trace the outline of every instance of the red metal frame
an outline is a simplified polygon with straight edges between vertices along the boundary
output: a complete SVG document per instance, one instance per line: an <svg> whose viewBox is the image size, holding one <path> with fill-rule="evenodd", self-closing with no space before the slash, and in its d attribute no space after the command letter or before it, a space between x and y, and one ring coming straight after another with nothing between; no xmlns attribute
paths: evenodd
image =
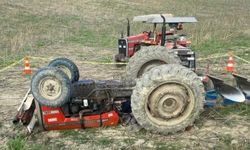
<svg viewBox="0 0 250 150"><path fill-rule="evenodd" d="M135 46L138 45L144 45L142 44L149 45L158 45L161 39L162 34L161 32L157 33L153 33L157 35L155 35L155 39L153 39L149 38L149 36L147 32L144 32L137 35L126 37L128 45L127 52L127 57L129 57L129 58L133 56L135 52ZM178 41L177 39L176 48L184 48L188 46L189 43L190 45L189 41ZM165 45L165 47L169 49L173 49L174 47L174 43L172 42L166 42ZM167 36L172 35L173 35L173 32L167 32L166 34Z"/></svg>
<svg viewBox="0 0 250 150"><path fill-rule="evenodd" d="M51 107L41 106L41 114L42 118L43 126L45 130L60 130L71 129L88 128L92 128L104 126L103 127L111 126L115 126L117 125L119 121L119 117L116 111L112 111L98 115L94 115L84 116L82 117L83 121L83 125L81 125L80 121L80 117L65 117L63 112L61 108L59 107L53 108Z"/></svg>

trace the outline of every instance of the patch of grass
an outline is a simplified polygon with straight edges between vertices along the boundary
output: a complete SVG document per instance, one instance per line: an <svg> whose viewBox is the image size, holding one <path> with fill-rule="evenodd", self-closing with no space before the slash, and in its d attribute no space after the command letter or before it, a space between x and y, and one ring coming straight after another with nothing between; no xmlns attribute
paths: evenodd
<svg viewBox="0 0 250 150"><path fill-rule="evenodd" d="M218 135L219 140L218 141L215 146L214 149L229 149L233 146L231 146L231 141L233 140L232 136L227 134L228 135Z"/></svg>
<svg viewBox="0 0 250 150"><path fill-rule="evenodd" d="M142 129L134 134L139 137L143 137L147 134L149 134L147 133L152 134L148 132L148 131L143 128L144 129Z"/></svg>
<svg viewBox="0 0 250 150"><path fill-rule="evenodd" d="M35 43L35 45L37 48L41 48L47 46L51 44L51 41L50 41L46 39L39 39L41 40L37 40Z"/></svg>
<svg viewBox="0 0 250 150"><path fill-rule="evenodd" d="M74 137L74 141L77 143L82 144L87 143L93 140L94 138L95 140L95 131L96 133L95 129L86 129L82 130L79 131L75 130L75 131L79 133L75 134L72 132L69 134L69 133L66 135L70 136L70 135Z"/></svg>
<svg viewBox="0 0 250 150"><path fill-rule="evenodd" d="M62 136L79 136L80 134L80 132L76 130L61 130L60 133Z"/></svg>
<svg viewBox="0 0 250 150"><path fill-rule="evenodd" d="M90 134L93 135L99 132L98 131L96 128L87 128L85 129L84 130L85 135L86 134Z"/></svg>
<svg viewBox="0 0 250 150"><path fill-rule="evenodd" d="M105 63L109 63L113 62L113 60L112 56L103 56L99 59L100 61L101 62Z"/></svg>
<svg viewBox="0 0 250 150"><path fill-rule="evenodd" d="M0 122L0 128L4 127L3 126L2 122Z"/></svg>
<svg viewBox="0 0 250 150"><path fill-rule="evenodd" d="M110 36L110 34L103 32L97 32L90 29L88 29L88 27L81 26L78 30L72 30L71 35L65 38L65 42L70 43L77 44L81 44L86 46L97 47L110 47L114 46L114 40L112 36Z"/></svg>
<svg viewBox="0 0 250 150"><path fill-rule="evenodd" d="M200 53L206 54L210 54L214 53L223 52L224 51L225 53L231 51L233 47L250 47L250 37L242 35L241 36L237 36L228 40L223 40L215 39L207 40L201 43L195 44L197 45L192 45L192 47L194 51L198 51ZM235 51L237 51L237 49L233 49Z"/></svg>
<svg viewBox="0 0 250 150"><path fill-rule="evenodd" d="M181 144L179 143L172 143L160 142L156 142L155 146L156 144L156 149L159 150L178 150L182 148Z"/></svg>
<svg viewBox="0 0 250 150"><path fill-rule="evenodd" d="M126 144L131 145L133 145L135 143L135 139L128 138L123 140Z"/></svg>
<svg viewBox="0 0 250 150"><path fill-rule="evenodd" d="M231 135L227 134L225 135L220 135L219 137L219 141L227 145L230 145L232 140L233 139Z"/></svg>
<svg viewBox="0 0 250 150"><path fill-rule="evenodd" d="M33 145L27 149L32 150L50 150L50 148L45 147L47 146L41 145Z"/></svg>
<svg viewBox="0 0 250 150"><path fill-rule="evenodd" d="M17 138L11 139L7 142L8 150L25 150L25 140L21 137L15 137Z"/></svg>
<svg viewBox="0 0 250 150"><path fill-rule="evenodd" d="M113 140L109 138L105 137L101 137L101 138L96 139L96 142L101 145L105 146L109 145L113 143Z"/></svg>
<svg viewBox="0 0 250 150"><path fill-rule="evenodd" d="M232 114L237 114L241 116L250 116L250 106L245 104L234 104L236 105L232 105L223 107L216 108L216 110L219 114L224 116L228 116Z"/></svg>

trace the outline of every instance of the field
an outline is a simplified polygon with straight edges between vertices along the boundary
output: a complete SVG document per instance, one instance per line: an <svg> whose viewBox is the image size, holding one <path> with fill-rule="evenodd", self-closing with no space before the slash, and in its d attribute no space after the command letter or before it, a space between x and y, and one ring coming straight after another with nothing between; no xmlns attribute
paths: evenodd
<svg viewBox="0 0 250 150"><path fill-rule="evenodd" d="M250 107L244 104L226 107L220 106L205 110L192 128L187 131L167 136L151 134L143 130L138 131L136 126L120 126L113 128L43 132L35 132L29 135L22 126L13 126L11 122L17 107L25 93L29 88L30 80L22 76L23 64L19 60L26 56L31 56L31 67L34 72L47 64L51 60L57 57L66 57L75 61L81 72L81 79L117 79L125 72L124 68L118 68L114 65L105 65L99 63L109 63L116 52L117 42L121 32L126 30L126 18L132 19L132 16L156 13L171 13L177 16L195 16L200 21L196 24L191 24L184 26L184 30L192 41L192 47L197 53L199 68L210 64L211 73L218 74L222 73L226 65L226 57L208 59L208 56L226 55L229 51L245 60L235 59L235 67L237 72L246 76L250 77L250 14L250 0L180 0L176 1L166 0L157 0L153 1L139 0L135 1L129 0L43 0L0 0L0 7L0 121L0 149L34 149L38 150L55 149L177 149L250 149ZM139 23L132 23L132 33L137 33L144 30L150 29L151 26ZM5 68L14 63L16 63L13 67ZM96 64L87 62L97 62Z"/></svg>

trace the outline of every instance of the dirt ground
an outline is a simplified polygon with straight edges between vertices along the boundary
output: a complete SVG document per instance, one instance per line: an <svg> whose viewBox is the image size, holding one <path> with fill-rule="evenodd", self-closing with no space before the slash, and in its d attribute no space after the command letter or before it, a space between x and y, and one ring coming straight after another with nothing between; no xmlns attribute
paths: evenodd
<svg viewBox="0 0 250 150"><path fill-rule="evenodd" d="M224 114L220 111L227 108L216 108L206 109L201 116L191 128L186 131L167 136L152 134L143 130L138 131L132 126L124 126L120 125L117 127L80 130L37 132L28 134L24 127L12 125L12 119L20 102L28 89L30 84L30 79L24 78L21 73L23 68L22 64L18 64L12 68L0 73L0 149L7 149L10 140L21 137L25 141L25 145L31 149L117 149L250 149L250 120L249 111L250 107L245 107L227 115ZM79 68L81 79L116 79L124 73L124 68L118 68L114 65L86 64L84 61L90 61L103 60L115 53L115 50L99 50L95 48L72 46L54 46L34 55L37 59L31 59L31 65L34 73L39 68L46 65L51 59L61 56L69 58L76 62ZM233 109L242 108L243 107L233 107Z"/></svg>

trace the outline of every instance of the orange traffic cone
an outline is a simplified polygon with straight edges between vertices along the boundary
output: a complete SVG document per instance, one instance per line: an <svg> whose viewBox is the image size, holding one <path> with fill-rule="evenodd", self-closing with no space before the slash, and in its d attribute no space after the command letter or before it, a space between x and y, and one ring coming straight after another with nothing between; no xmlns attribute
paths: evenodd
<svg viewBox="0 0 250 150"><path fill-rule="evenodd" d="M25 57L24 60L24 66L23 75L28 76L32 75L31 74L31 70L29 61L28 57Z"/></svg>
<svg viewBox="0 0 250 150"><path fill-rule="evenodd" d="M227 62L227 64L226 71L229 72L234 72L234 63L232 55L229 55Z"/></svg>

